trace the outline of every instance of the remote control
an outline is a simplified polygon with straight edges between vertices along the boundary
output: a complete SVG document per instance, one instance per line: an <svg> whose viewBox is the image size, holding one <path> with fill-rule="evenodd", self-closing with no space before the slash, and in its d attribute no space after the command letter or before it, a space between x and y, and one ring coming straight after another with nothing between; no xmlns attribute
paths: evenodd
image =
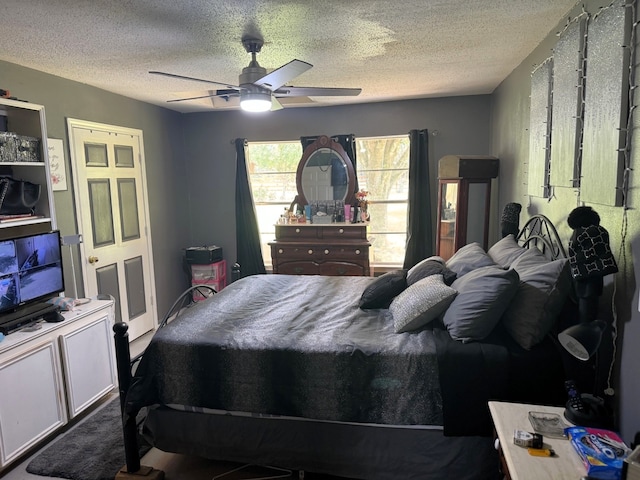
<svg viewBox="0 0 640 480"><path fill-rule="evenodd" d="M575 411L581 412L585 409L580 392L577 388L575 382L572 380L566 380L565 383L565 388L568 395L567 407L569 407Z"/></svg>

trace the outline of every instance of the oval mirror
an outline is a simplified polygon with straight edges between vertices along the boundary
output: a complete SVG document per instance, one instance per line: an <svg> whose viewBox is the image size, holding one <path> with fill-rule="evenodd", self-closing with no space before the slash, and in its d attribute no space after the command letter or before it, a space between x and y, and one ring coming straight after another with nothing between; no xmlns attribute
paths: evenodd
<svg viewBox="0 0 640 480"><path fill-rule="evenodd" d="M351 161L342 146L326 136L321 136L306 147L297 169L296 180L298 195L298 203L303 205L318 201L343 201L347 204L352 204L354 200L355 180L355 172Z"/></svg>

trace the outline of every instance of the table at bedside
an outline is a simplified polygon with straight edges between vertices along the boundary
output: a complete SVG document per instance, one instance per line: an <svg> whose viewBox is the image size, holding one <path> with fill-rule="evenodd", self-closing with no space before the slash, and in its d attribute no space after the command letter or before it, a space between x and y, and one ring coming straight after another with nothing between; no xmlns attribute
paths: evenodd
<svg viewBox="0 0 640 480"><path fill-rule="evenodd" d="M563 417L564 407L555 407L513 403L490 401L489 407L495 429L499 442L501 460L505 461L508 472L504 472L509 479L516 480L537 480L541 479L568 480L577 480L586 475L586 470L569 440L549 437L544 437L545 447L553 449L556 455L552 457L540 457L530 455L527 449L513 444L514 430L534 431L528 417L529 411L535 411L547 413L557 413Z"/></svg>

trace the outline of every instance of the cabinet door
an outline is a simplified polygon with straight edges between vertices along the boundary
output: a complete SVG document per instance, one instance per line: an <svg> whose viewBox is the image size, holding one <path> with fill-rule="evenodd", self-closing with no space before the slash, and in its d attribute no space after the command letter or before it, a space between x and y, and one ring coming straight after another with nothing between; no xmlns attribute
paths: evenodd
<svg viewBox="0 0 640 480"><path fill-rule="evenodd" d="M0 397L0 466L5 465L58 428L66 423L66 411L62 401L63 395L62 378L58 352L55 343L49 342L10 359L0 365L0 383L2 390Z"/></svg>
<svg viewBox="0 0 640 480"><path fill-rule="evenodd" d="M60 336L60 340L65 370L65 377L67 388L67 400L71 419L84 410L95 401L113 389L116 384L113 345L111 333L111 316L104 312L95 313L96 319L85 326L70 333Z"/></svg>

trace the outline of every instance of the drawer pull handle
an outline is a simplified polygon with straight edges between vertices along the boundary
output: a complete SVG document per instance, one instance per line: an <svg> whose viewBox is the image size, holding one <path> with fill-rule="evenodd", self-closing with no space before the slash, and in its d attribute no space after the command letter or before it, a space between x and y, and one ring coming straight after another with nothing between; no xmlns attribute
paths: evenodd
<svg viewBox="0 0 640 480"><path fill-rule="evenodd" d="M348 271L344 268L339 268L338 270L338 274L341 275L345 275L347 272Z"/></svg>
<svg viewBox="0 0 640 480"><path fill-rule="evenodd" d="M294 270L295 273L298 274L302 274L303 272L303 268L301 267L295 267Z"/></svg>
<svg viewBox="0 0 640 480"><path fill-rule="evenodd" d="M358 249L357 248L355 252L357 256L358 255L360 254L360 250Z"/></svg>
<svg viewBox="0 0 640 480"><path fill-rule="evenodd" d="M300 228L296 228L295 231L296 233L300 233Z"/></svg>
<svg viewBox="0 0 640 480"><path fill-rule="evenodd" d="M308 252L308 254L313 254L313 250L311 249L309 249Z"/></svg>
<svg viewBox="0 0 640 480"><path fill-rule="evenodd" d="M329 250L327 249L325 249L324 252L325 254L329 254Z"/></svg>
<svg viewBox="0 0 640 480"><path fill-rule="evenodd" d="M340 234L344 233L344 229L342 228L340 228L339 231Z"/></svg>
<svg viewBox="0 0 640 480"><path fill-rule="evenodd" d="M282 254L283 253L283 249L279 249L278 252L278 253Z"/></svg>

